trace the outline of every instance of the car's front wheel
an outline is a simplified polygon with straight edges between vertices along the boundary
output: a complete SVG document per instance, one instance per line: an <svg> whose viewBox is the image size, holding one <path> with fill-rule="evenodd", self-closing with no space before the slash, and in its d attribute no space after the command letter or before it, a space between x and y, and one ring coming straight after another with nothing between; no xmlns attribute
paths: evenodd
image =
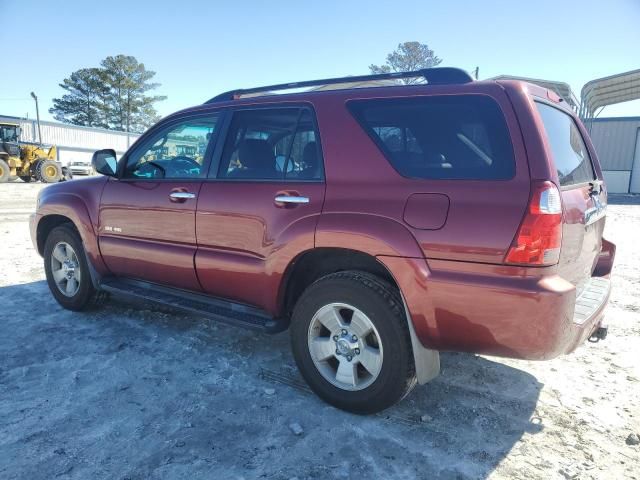
<svg viewBox="0 0 640 480"><path fill-rule="evenodd" d="M292 348L296 362L303 376L312 389L327 402L339 408L356 413L375 413L392 405L406 396L416 383L415 369L409 332L402 303L396 290L383 280L362 272L348 271L329 275L320 279L305 290L294 309L291 328Z"/></svg>
<svg viewBox="0 0 640 480"><path fill-rule="evenodd" d="M46 238L44 249L44 263L47 281L53 295L60 305L69 310L80 311L92 306L97 298L97 292L92 283L90 274L81 239L76 230L71 225L65 224L53 229Z"/></svg>

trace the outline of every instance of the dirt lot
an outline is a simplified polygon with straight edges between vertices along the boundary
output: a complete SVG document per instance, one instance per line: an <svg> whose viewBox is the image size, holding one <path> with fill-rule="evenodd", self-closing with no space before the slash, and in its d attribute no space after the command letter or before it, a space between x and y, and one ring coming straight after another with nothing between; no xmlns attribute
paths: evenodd
<svg viewBox="0 0 640 480"><path fill-rule="evenodd" d="M573 355L541 363L450 353L442 355L442 375L430 384L417 389L401 404L377 416L359 417L336 410L312 395L299 377L289 350L287 332L274 337L235 329L149 305L140 307L113 299L104 308L84 315L65 311L54 302L45 283L41 258L33 251L26 221L41 185L15 183L0 185L0 402L0 479L99 478L246 478L361 478L444 478L601 479L640 478L640 446L626 445L630 432L640 433L640 247L640 205L610 205L606 236L618 245L612 301L609 310L610 337L604 342L584 345ZM299 424L304 432L296 436L291 424Z"/></svg>

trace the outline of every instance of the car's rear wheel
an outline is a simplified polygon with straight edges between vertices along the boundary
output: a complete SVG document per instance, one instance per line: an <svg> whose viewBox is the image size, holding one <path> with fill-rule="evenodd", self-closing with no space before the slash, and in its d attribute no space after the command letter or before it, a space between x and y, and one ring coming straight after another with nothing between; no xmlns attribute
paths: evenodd
<svg viewBox="0 0 640 480"><path fill-rule="evenodd" d="M303 376L313 390L327 402L339 408L356 413L373 413L389 407L404 397L416 384L415 370L409 333L403 308L397 290L383 280L365 273L351 271L332 274L322 278L305 290L294 309L291 328L292 349L298 366Z"/></svg>
<svg viewBox="0 0 640 480"><path fill-rule="evenodd" d="M44 250L44 263L47 281L51 292L60 305L69 310L80 311L92 306L97 301L97 292L93 286L81 238L72 226L65 224L53 229L46 238Z"/></svg>

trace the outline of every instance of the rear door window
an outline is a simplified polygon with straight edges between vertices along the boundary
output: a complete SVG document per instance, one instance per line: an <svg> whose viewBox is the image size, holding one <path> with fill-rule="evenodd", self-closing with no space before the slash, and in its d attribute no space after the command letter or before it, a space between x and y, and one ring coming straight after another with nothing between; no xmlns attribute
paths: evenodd
<svg viewBox="0 0 640 480"><path fill-rule="evenodd" d="M314 181L321 180L323 175L322 160L311 111L306 108L266 108L250 110L240 110L234 113L222 156L217 178L255 180L271 180Z"/></svg>
<svg viewBox="0 0 640 480"><path fill-rule="evenodd" d="M500 180L512 178L515 174L515 162L512 145L505 120L497 103L488 96L463 95L394 99L381 99L350 102L350 108L356 118L380 148L390 162L401 175L414 178L435 179L477 179Z"/></svg>
<svg viewBox="0 0 640 480"><path fill-rule="evenodd" d="M561 186L565 186L584 183L593 181L595 177L591 159L581 134L573 118L564 112L547 104L536 102L536 106L543 122L551 149L555 165Z"/></svg>

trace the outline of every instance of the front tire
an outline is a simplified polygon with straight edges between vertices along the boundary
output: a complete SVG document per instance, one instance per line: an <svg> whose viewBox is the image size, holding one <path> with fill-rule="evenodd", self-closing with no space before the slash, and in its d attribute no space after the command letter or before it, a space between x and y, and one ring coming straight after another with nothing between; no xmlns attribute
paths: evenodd
<svg viewBox="0 0 640 480"><path fill-rule="evenodd" d="M39 162L36 171L37 176L40 181L44 183L55 183L59 181L62 177L62 170L60 165L56 162L52 160L43 160Z"/></svg>
<svg viewBox="0 0 640 480"><path fill-rule="evenodd" d="M325 276L306 289L296 304L292 317L291 336L293 354L301 373L313 391L324 400L341 409L360 414L368 414L378 412L394 404L406 396L416 384L416 377L409 331L403 307L397 290L380 278L363 272L347 271Z"/></svg>
<svg viewBox="0 0 640 480"><path fill-rule="evenodd" d="M47 281L52 294L59 304L64 308L75 311L82 311L94 305L97 299L97 292L92 283L91 276L80 236L72 226L65 224L53 229L46 238L44 250L44 263Z"/></svg>

